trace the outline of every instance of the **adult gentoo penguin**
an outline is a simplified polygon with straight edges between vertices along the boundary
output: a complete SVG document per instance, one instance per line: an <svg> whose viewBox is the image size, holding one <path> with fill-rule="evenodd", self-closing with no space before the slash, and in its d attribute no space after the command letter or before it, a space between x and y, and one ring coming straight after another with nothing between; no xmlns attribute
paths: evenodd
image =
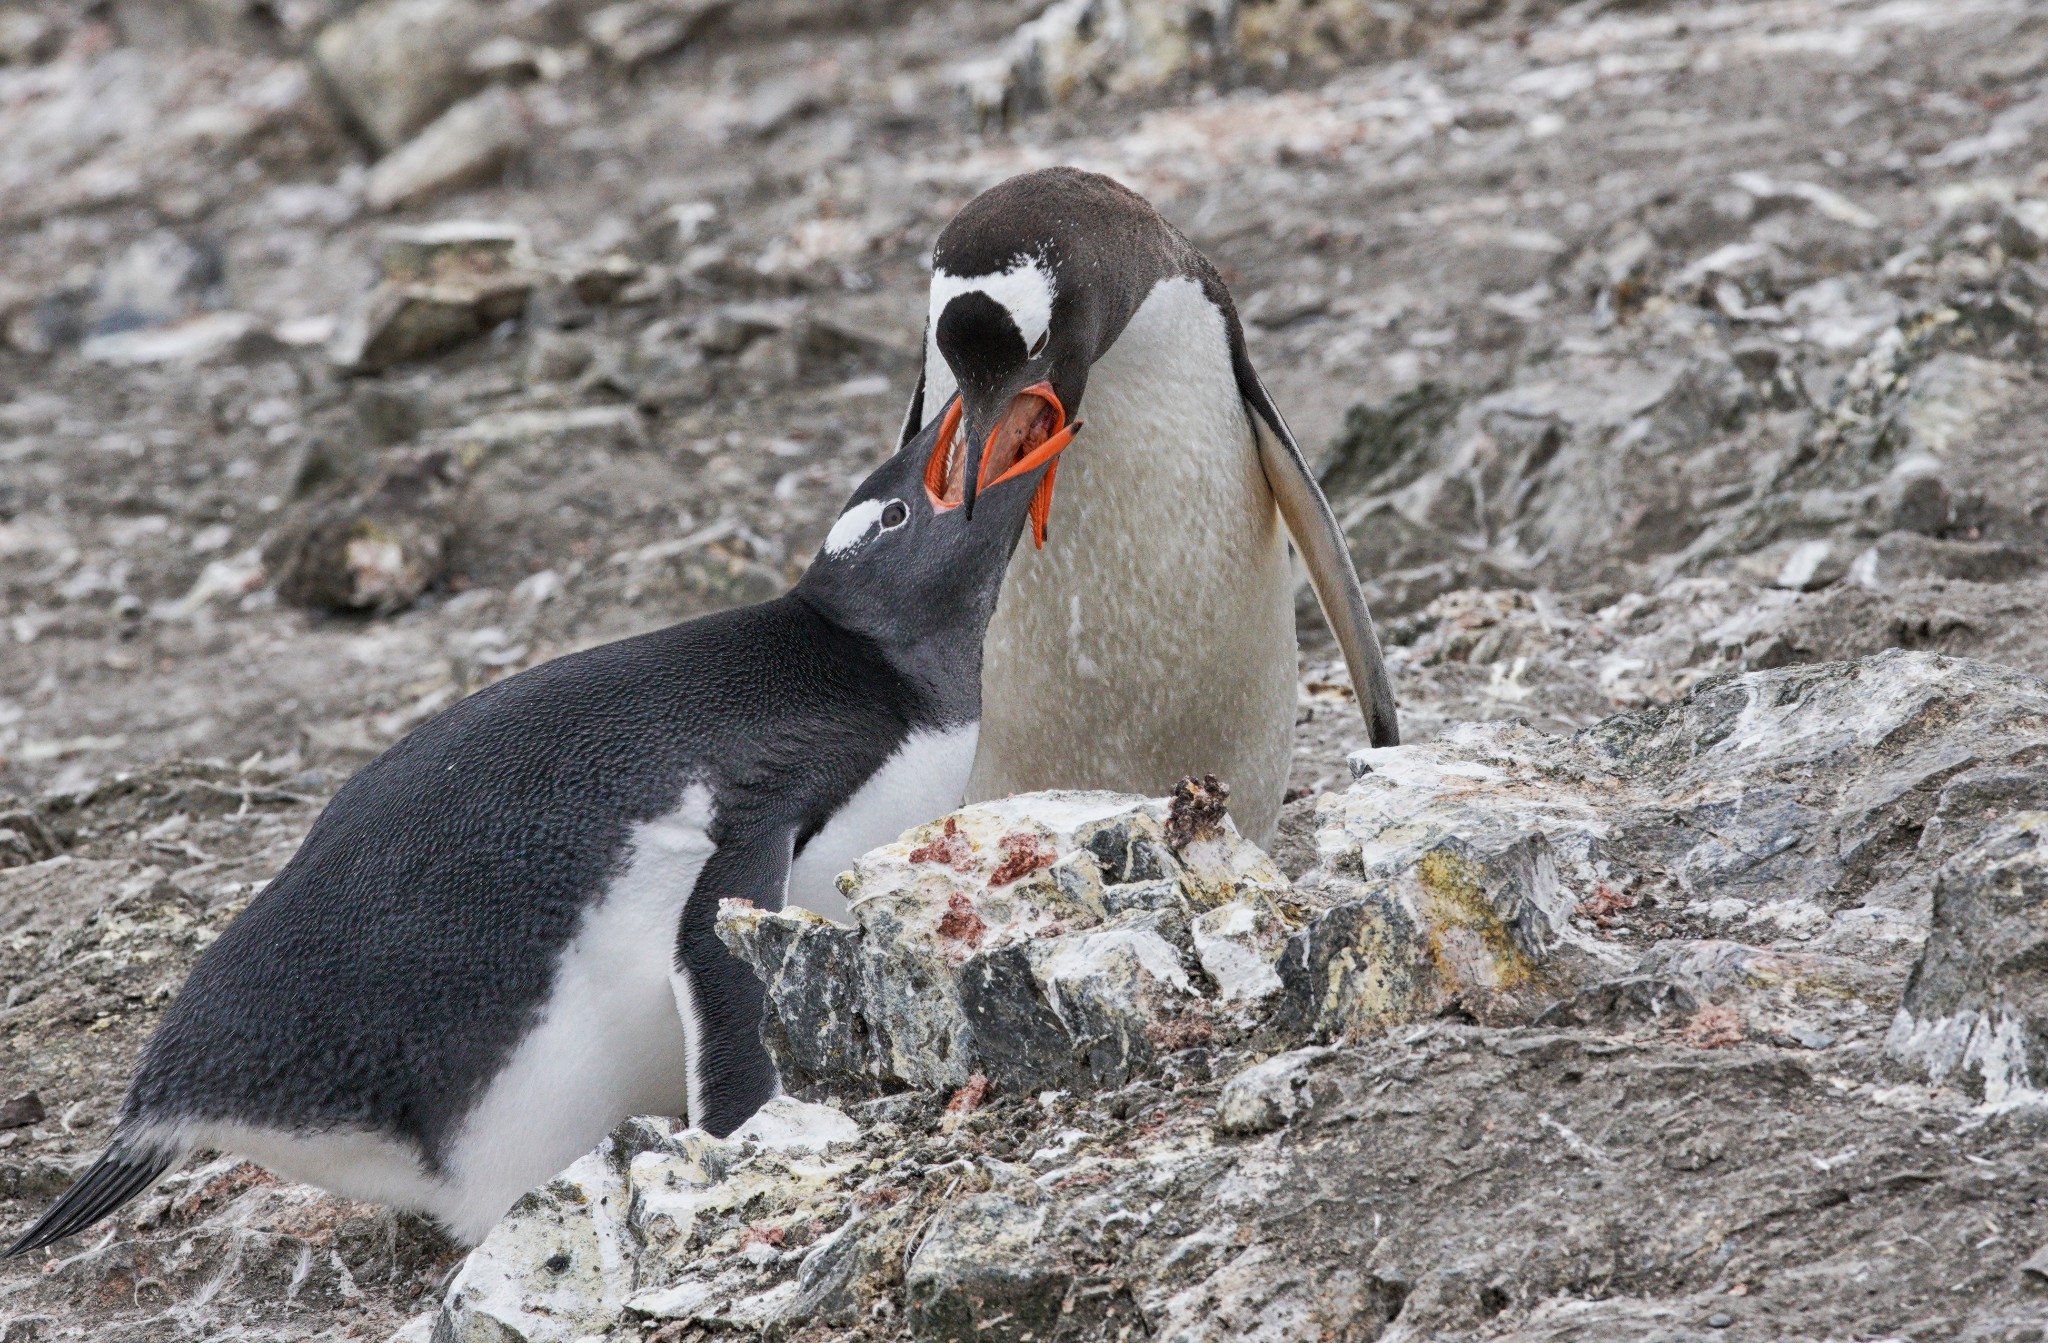
<svg viewBox="0 0 2048 1343"><path fill-rule="evenodd" d="M205 952L140 1058L109 1149L5 1254L15 1256L86 1228L137 1195L193 1148L223 1148L337 1193L427 1212L464 1240L477 1241L523 1192L562 1169L629 1113L683 1113L712 1134L728 1134L773 1093L777 1080L758 1039L762 990L711 931L721 897L780 909L787 894L815 899L852 856L960 803L975 744L982 637L1041 475L1073 434L1066 428L1024 442L993 470L976 512L934 505L922 487L935 434L915 439L860 486L800 582L786 596L564 657L494 684L418 728L339 790L289 864Z"/></svg>
<svg viewBox="0 0 2048 1343"><path fill-rule="evenodd" d="M1105 176L1057 167L1012 178L972 200L941 232L934 254L923 370L902 430L905 442L938 422L945 451L964 454L969 505L981 455L1027 403L1054 417L1087 412L1087 441L1056 464L1061 485L1078 489L1042 548L1013 562L987 639L984 672L985 709L969 800L1059 785L1162 794L1181 776L1213 771L1230 783L1240 828L1261 843L1275 830L1291 757L1298 677L1287 533L1292 535L1347 662L1376 747L1398 742L1396 710L1377 637L1344 540L1293 436L1250 362L1235 307L1215 267L1141 197ZM941 418L958 390L957 423Z"/></svg>

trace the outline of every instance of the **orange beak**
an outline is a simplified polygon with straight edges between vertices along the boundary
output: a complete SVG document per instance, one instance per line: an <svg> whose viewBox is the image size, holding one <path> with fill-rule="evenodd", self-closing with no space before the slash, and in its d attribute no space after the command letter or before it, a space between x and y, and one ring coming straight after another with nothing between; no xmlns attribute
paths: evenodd
<svg viewBox="0 0 2048 1343"><path fill-rule="evenodd" d="M982 453L976 493L1049 464L1034 493L1029 508L1035 547L1043 547L1058 462L1054 460L1072 441L1082 423L1067 424L1064 408L1049 382L1042 381L1020 391L991 433ZM966 456L960 445L961 404L956 394L943 414L937 441L925 472L925 490L936 513L960 506L964 495Z"/></svg>

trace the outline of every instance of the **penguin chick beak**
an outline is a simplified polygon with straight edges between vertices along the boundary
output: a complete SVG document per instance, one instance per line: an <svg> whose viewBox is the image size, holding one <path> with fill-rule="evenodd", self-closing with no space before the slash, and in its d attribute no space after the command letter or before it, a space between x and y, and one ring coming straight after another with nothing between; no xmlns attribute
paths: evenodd
<svg viewBox="0 0 2048 1343"><path fill-rule="evenodd" d="M926 493L936 513L966 504L970 520L978 492L1030 473L1043 465L1047 468L1032 497L1029 510L1035 548L1043 548L1059 456L1083 425L1079 422L1067 425L1064 408L1049 382L1041 381L1017 393L979 451L960 451L961 403L957 396L948 404L925 476Z"/></svg>

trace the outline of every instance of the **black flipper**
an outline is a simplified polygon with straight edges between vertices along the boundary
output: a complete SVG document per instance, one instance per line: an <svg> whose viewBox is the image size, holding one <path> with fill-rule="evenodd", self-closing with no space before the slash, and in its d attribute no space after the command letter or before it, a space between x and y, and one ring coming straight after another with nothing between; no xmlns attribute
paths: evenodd
<svg viewBox="0 0 2048 1343"><path fill-rule="evenodd" d="M759 1037L765 1006L764 989L754 972L719 941L713 928L720 899L745 898L764 910L782 909L793 855L794 831L784 827L754 838L724 838L704 867L687 902L679 926L675 965L689 983L697 1028L687 1032L694 1042L689 1123L717 1137L727 1136L779 1090L779 1079Z"/></svg>
<svg viewBox="0 0 2048 1343"><path fill-rule="evenodd" d="M1241 332L1233 332L1233 368L1254 428L1264 472L1283 519L1307 566L1325 618L1342 649L1374 748L1400 744L1395 698L1374 624L1360 586L1349 550L1335 517L1293 435L1249 361Z"/></svg>
<svg viewBox="0 0 2048 1343"><path fill-rule="evenodd" d="M85 1174L70 1186L44 1214L0 1254L0 1260L17 1257L87 1229L151 1187L181 1155L175 1147L155 1145L131 1145L118 1137Z"/></svg>

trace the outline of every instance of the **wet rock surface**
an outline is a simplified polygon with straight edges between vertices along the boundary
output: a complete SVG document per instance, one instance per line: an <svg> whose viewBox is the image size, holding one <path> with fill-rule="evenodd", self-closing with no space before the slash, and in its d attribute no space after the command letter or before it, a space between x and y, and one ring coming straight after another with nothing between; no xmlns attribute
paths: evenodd
<svg viewBox="0 0 2048 1343"><path fill-rule="evenodd" d="M1323 475L1380 617L1411 747L1374 753L1306 592L1295 791L1269 861L1221 832L1229 872L1190 859L1163 800L1099 800L1134 842L1080 843L1068 799L955 817L959 854L942 823L866 860L847 927L735 910L727 932L784 983L771 1041L824 1140L720 1144L647 1121L534 1197L474 1261L424 1227L200 1159L100 1238L0 1273L0 1334L20 1338L619 1337L1018 1337L2028 1338L2043 1305L2037 1115L2045 1035L2033 945L2048 591L2048 459L2040 378L2048 244L2048 32L2035 5L1772 0L1725 5L1026 3L326 0L267 3L0 3L0 1117L0 1219L18 1226L102 1141L128 1063L199 948L272 872L347 772L461 695L558 653L784 590L894 434L920 342L929 243L959 203L1023 167L1078 161L1142 189L1225 270L1256 362Z"/></svg>

